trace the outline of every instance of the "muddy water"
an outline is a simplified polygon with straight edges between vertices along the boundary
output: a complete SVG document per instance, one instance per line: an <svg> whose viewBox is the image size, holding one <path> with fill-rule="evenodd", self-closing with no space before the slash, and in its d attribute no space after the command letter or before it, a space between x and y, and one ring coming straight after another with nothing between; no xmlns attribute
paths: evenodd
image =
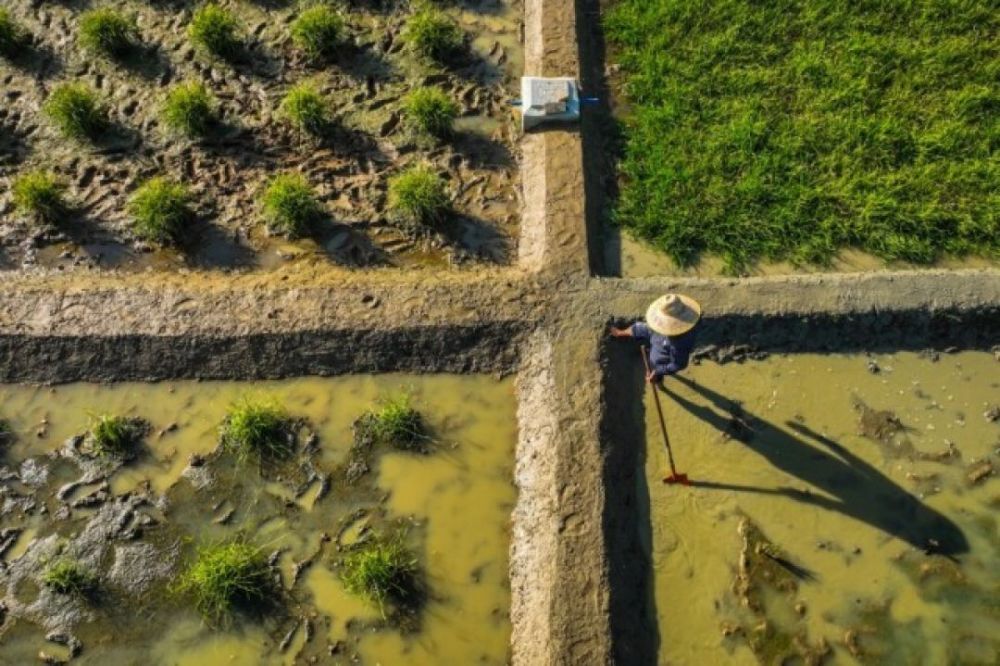
<svg viewBox="0 0 1000 666"><path fill-rule="evenodd" d="M646 439L645 470L640 496L649 496L650 515L643 518L653 569L653 595L659 634L660 664L777 662L779 656L828 654L826 663L935 664L996 664L1000 658L1000 540L996 524L1000 484L985 472L1000 463L1000 425L984 415L1000 401L1000 365L990 353L942 354L937 362L913 353L871 356L782 356L743 365L706 363L688 368L685 381L670 380L663 404L679 469L694 481L693 487L663 484L667 463L651 396L645 396ZM744 519L756 526L773 547L752 546L741 565L743 543L737 528ZM763 557L773 565L771 581L750 572L739 588L741 568Z"/></svg>
<svg viewBox="0 0 1000 666"><path fill-rule="evenodd" d="M107 598L69 629L84 644L78 663L132 664L141 659L156 664L293 664L315 656L322 663L506 663L509 648L508 522L515 494L511 479L515 430L512 383L480 377L418 377L390 375L328 379L314 378L255 383L197 382L44 387L0 386L0 409L19 435L2 462L21 471L29 458L50 469L50 489L79 476L71 464L48 457L67 439L84 431L90 414L104 412L144 417L153 427L139 458L116 471L110 479L110 493L150 492L159 522L134 543L151 544L168 564L189 557L192 539L217 539L246 532L268 552L281 551L276 561L287 596L281 611L261 621L241 620L227 629L209 629L183 599L164 591L176 572L176 564L137 601L106 580L107 558L98 566ZM271 476L212 457L204 466L216 481L200 491L184 471L192 454L208 455L216 446L218 426L229 404L247 393L277 396L292 414L308 421L299 439L317 434L320 451L309 461L322 474L333 473L330 491L322 495L320 481L297 484L294 471ZM337 551L375 532L384 533L401 529L424 567L429 598L418 626L403 629L385 624L376 608L344 591L336 572ZM411 392L434 432L435 447L429 455L382 452L372 466L368 490L349 487L337 475L337 467L346 461L352 441L351 423L380 397L403 390ZM3 560L13 568L53 535L71 539L98 508L73 508L68 517L52 519L60 504L52 494L43 500L47 513L6 511L1 525L25 530ZM68 651L44 639L44 615L31 622L15 613L0 636L2 663L30 663L40 650L59 657ZM0 575L0 591L26 602L23 583L12 593ZM94 485L67 495L67 504L93 491ZM284 637L291 636L284 652L278 646Z"/></svg>

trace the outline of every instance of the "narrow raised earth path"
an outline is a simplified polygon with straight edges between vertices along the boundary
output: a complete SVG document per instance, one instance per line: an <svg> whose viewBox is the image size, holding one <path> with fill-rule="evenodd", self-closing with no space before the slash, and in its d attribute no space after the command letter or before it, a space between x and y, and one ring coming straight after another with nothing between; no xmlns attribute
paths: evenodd
<svg viewBox="0 0 1000 666"><path fill-rule="evenodd" d="M513 513L510 571L513 664L655 663L655 656L642 635L646 573L630 557L637 550L631 457L641 425L619 423L614 378L605 374L607 322L641 315L649 301L667 290L683 290L706 304L703 343L744 343L771 350L844 350L881 345L900 348L988 346L1000 328L1000 271L994 269L753 278L612 280L592 277L585 206L583 143L587 138L571 127L524 136L522 170L525 198L519 264L510 268L432 276L380 271L337 274L318 279L245 276L222 283L170 276L145 278L140 286L122 276L10 277L0 287L0 383L274 377L392 371L517 373L519 434L515 475L519 496ZM577 29L592 3L563 0L525 1L526 75L581 76Z"/></svg>

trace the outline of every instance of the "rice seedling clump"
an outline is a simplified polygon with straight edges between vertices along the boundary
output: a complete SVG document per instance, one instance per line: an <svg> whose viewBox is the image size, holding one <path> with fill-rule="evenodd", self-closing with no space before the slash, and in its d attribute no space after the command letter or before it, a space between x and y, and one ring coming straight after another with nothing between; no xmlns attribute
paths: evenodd
<svg viewBox="0 0 1000 666"><path fill-rule="evenodd" d="M729 273L743 272L760 259L826 264L843 248L854 247L885 259L929 264L945 254L1000 256L1000 222L997 193L1000 188L1000 126L996 121L1000 108L996 40L983 37L1000 33L1000 15L994 3L889 0L875 3L827 0L750 3L731 0L621 0L605 15L605 30L623 74L622 88L630 109L624 120L625 144L620 169L622 191L613 217L621 224L663 250L679 265L691 265L703 254L722 257Z"/></svg>
<svg viewBox="0 0 1000 666"><path fill-rule="evenodd" d="M269 400L246 398L231 406L220 429L222 448L242 462L253 460L260 462L274 461L287 458L294 452L295 436L292 420L285 410L279 403Z"/></svg>
<svg viewBox="0 0 1000 666"><path fill-rule="evenodd" d="M419 54L434 60L443 61L459 50L463 43L464 37L462 32L457 23L442 11L428 4L423 4L407 20L403 35L405 40L410 47Z"/></svg>
<svg viewBox="0 0 1000 666"><path fill-rule="evenodd" d="M419 598L419 565L416 558L403 543L400 537L388 539L375 539L363 544L344 558L341 563L341 577L348 592L367 599L377 605L385 617L387 605L412 606Z"/></svg>
<svg viewBox="0 0 1000 666"><path fill-rule="evenodd" d="M259 548L239 539L222 543L205 545L199 548L194 561L178 580L175 590L193 597L196 608L209 621L221 621L238 609L257 610L268 605L276 591L265 553Z"/></svg>
<svg viewBox="0 0 1000 666"><path fill-rule="evenodd" d="M308 8L301 12L291 25L292 42L314 60L330 60L334 55L343 31L344 25L342 18L329 6L322 4Z"/></svg>
<svg viewBox="0 0 1000 666"><path fill-rule="evenodd" d="M48 566L42 574L42 580L43 584L59 594L71 594L81 596L87 596L95 590L97 585L97 576L74 560L68 559L60 559Z"/></svg>
<svg viewBox="0 0 1000 666"><path fill-rule="evenodd" d="M409 121L417 130L423 133L438 137L443 137L451 134L454 121L459 111L459 105L453 100L442 89L431 87L424 87L416 89L407 96L404 102L404 110Z"/></svg>
<svg viewBox="0 0 1000 666"><path fill-rule="evenodd" d="M134 21L119 12L109 8L100 8L84 12L80 18L80 31L79 40L83 47L94 53L110 57L120 57L136 46L138 32Z"/></svg>
<svg viewBox="0 0 1000 666"><path fill-rule="evenodd" d="M303 132L314 135L322 135L327 128L329 121L327 100L311 83L300 83L289 90L279 106L279 113L290 122L294 127Z"/></svg>
<svg viewBox="0 0 1000 666"><path fill-rule="evenodd" d="M442 221L449 207L449 200L444 180L427 167L417 166L389 179L388 204L391 211L404 223L433 225Z"/></svg>
<svg viewBox="0 0 1000 666"><path fill-rule="evenodd" d="M129 210L133 218L133 228L140 237L157 243L170 243L179 241L183 236L186 226L194 216L190 206L190 194L185 186L162 177L153 177L139 187L129 202Z"/></svg>
<svg viewBox="0 0 1000 666"><path fill-rule="evenodd" d="M162 113L163 121L170 128L189 137L200 137L206 135L216 119L213 98L202 83L192 82L179 84L168 92Z"/></svg>
<svg viewBox="0 0 1000 666"><path fill-rule="evenodd" d="M33 219L49 223L56 223L62 220L68 209L64 196L65 187L52 173L43 171L32 171L19 176L14 182L12 187L13 199L16 209L24 215Z"/></svg>
<svg viewBox="0 0 1000 666"><path fill-rule="evenodd" d="M43 110L61 132L67 137L77 139L96 139L107 127L108 122L104 111L98 102L96 94L88 87L82 84L63 84L53 90L44 104Z"/></svg>
<svg viewBox="0 0 1000 666"><path fill-rule="evenodd" d="M263 194L263 208L265 217L270 225L279 231L294 237L303 235L324 217L323 206L316 197L311 187L303 176L296 174L283 174L272 179Z"/></svg>
<svg viewBox="0 0 1000 666"><path fill-rule="evenodd" d="M103 414L94 417L91 422L89 442L93 452L100 457L109 458L127 459L133 457L137 448L141 443L148 431L148 424L141 419Z"/></svg>
<svg viewBox="0 0 1000 666"><path fill-rule="evenodd" d="M412 406L410 397L406 393L383 400L377 408L367 413L359 423L359 427L367 429L373 442L392 446L400 449L424 452L431 441L423 418L420 412Z"/></svg>
<svg viewBox="0 0 1000 666"><path fill-rule="evenodd" d="M0 446L5 446L14 442L16 438L14 430L10 422L6 419L0 418Z"/></svg>
<svg viewBox="0 0 1000 666"><path fill-rule="evenodd" d="M28 34L14 19L8 9L4 8L0 8L0 55L9 58L16 57L28 41Z"/></svg>
<svg viewBox="0 0 1000 666"><path fill-rule="evenodd" d="M188 29L188 36L195 45L215 56L222 58L232 58L238 54L242 46L241 39L239 35L240 25L232 13L216 4L210 2L195 11Z"/></svg>

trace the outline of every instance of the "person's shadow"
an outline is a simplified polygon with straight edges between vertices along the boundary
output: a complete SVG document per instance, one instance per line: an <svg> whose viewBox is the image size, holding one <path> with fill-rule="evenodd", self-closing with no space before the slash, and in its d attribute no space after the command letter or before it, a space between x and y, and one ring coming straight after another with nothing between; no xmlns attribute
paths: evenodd
<svg viewBox="0 0 1000 666"><path fill-rule="evenodd" d="M672 391L663 388L681 407L722 432L734 433L733 412L737 414L736 439L762 456L775 467L819 489L829 497L789 487L768 488L719 482L692 480L691 485L699 488L720 489L779 495L844 514L901 539L924 551L950 556L968 552L969 545L961 529L947 517L927 506L871 465L862 460L838 443L799 423L786 422L786 426L804 439L796 437L784 429L743 411L737 404L721 395L682 376L675 376L678 380L710 401L716 409L698 405Z"/></svg>

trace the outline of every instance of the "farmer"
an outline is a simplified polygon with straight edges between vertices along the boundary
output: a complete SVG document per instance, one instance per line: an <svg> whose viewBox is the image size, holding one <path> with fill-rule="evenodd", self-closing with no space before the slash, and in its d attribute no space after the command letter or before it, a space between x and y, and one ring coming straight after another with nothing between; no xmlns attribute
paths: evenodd
<svg viewBox="0 0 1000 666"><path fill-rule="evenodd" d="M612 326L609 333L616 338L634 338L649 347L649 370L646 376L647 382L660 384L665 376L676 374L688 366L690 355L694 348L696 335L696 326L701 316L701 305L691 297L681 294L666 294L653 302L647 310L645 323L637 322L627 328L621 329Z"/></svg>

